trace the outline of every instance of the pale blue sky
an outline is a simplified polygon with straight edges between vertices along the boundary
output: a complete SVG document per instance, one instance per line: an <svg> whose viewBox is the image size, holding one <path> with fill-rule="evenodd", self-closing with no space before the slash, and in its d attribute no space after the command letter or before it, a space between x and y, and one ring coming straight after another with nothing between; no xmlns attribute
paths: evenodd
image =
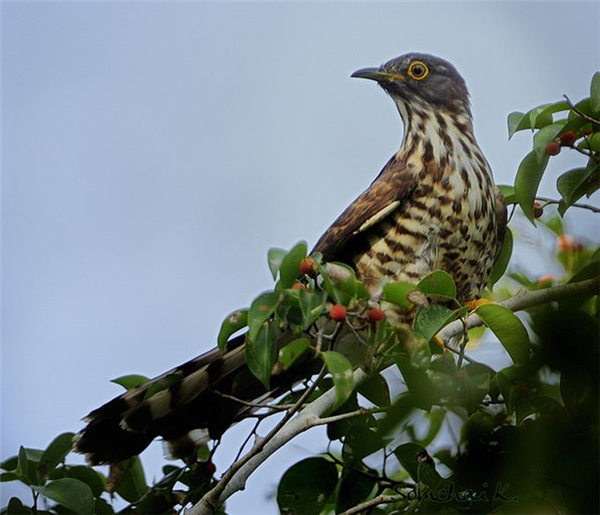
<svg viewBox="0 0 600 515"><path fill-rule="evenodd" d="M153 376L211 347L223 317L234 308L245 306L272 283L265 260L268 247L288 247L302 238L311 244L348 203L367 186L400 143L401 125L391 101L372 83L348 78L353 71L413 50L435 53L455 63L471 90L476 133L500 183L510 183L531 139L525 134L506 141L506 114L569 95L575 100L588 94L589 81L600 62L599 2L422 3L53 3L3 2L2 7L2 435L0 458L15 453L20 444L42 448L59 432L81 428L79 418L120 391L109 379L131 372ZM264 497L274 488L286 467L305 453L324 449L320 439L309 437L274 459L229 506L230 513L276 512L272 503L265 509ZM541 190L554 196L554 179L562 169L580 163L576 156L558 155ZM575 234L598 239L591 216L584 213L570 220ZM542 275L549 271L547 259L526 260L529 271ZM147 460L156 472L161 452L156 445Z"/></svg>

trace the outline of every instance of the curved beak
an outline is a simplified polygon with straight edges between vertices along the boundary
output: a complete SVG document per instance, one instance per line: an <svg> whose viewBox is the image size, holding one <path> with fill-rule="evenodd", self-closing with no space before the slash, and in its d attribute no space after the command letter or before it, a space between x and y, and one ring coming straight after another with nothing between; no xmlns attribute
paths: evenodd
<svg viewBox="0 0 600 515"><path fill-rule="evenodd" d="M363 78L373 80L377 82L388 81L394 81L399 80L404 81L406 80L404 76L400 74L387 72L381 68L369 67L371 68L366 68L360 69L351 74L351 77L356 78Z"/></svg>

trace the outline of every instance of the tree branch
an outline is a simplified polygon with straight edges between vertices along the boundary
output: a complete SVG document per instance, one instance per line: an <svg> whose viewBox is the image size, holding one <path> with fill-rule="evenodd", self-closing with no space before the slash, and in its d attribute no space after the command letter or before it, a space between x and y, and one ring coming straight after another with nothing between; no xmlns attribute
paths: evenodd
<svg viewBox="0 0 600 515"><path fill-rule="evenodd" d="M600 276L595 278L573 283L567 284L535 291L521 290L514 296L499 304L515 312L520 311L530 307L554 301L567 298L600 293ZM447 325L438 335L444 342L448 342L452 338L462 332L463 328L463 324L461 320L457 320ZM468 329L483 325L483 321L475 313L468 317L466 324Z"/></svg>
<svg viewBox="0 0 600 515"><path fill-rule="evenodd" d="M249 476L270 456L300 433L323 423L322 415L332 409L335 403L335 390L332 388L303 408L296 417L288 420L287 415L260 443L260 447L255 446L252 450L229 468L219 483L191 508L185 511L186 515L208 515L214 513L215 509L234 493L243 489ZM535 291L521 290L515 296L500 304L514 311L518 311L556 300L598 293L600 288L600 276L592 279ZM445 327L438 335L444 342L464 331L463 321L458 320ZM353 372L354 388L367 380L370 376L360 368ZM466 328L480 326L483 322L477 315L471 314L466 321ZM393 500L379 500L378 503L393 502ZM356 513L350 510L346 513ZM371 504L363 508L376 505Z"/></svg>
<svg viewBox="0 0 600 515"><path fill-rule="evenodd" d="M382 494L370 500L361 503L341 513L340 515L352 515L360 513L369 508L375 507L380 504L388 504L401 501L406 500L407 496L405 495L390 495Z"/></svg>
<svg viewBox="0 0 600 515"><path fill-rule="evenodd" d="M600 213L600 208L588 204L574 203L569 206L571 207L575 207L583 209L589 210L595 213ZM537 196L535 200L539 200L547 204L558 204L562 201L558 200L545 197L541 197Z"/></svg>

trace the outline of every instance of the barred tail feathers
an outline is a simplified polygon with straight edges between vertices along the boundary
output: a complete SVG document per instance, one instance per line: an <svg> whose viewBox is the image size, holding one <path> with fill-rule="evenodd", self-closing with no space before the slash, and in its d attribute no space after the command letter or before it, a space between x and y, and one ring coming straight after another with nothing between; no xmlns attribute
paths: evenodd
<svg viewBox="0 0 600 515"><path fill-rule="evenodd" d="M204 441L218 437L233 422L242 405L235 401L223 398L210 388L219 385L220 390L230 391L235 377L241 374L250 386L257 382L245 367L243 335L229 342L227 351L215 349L203 354L136 388L130 390L91 412L84 420L88 424L76 437L74 450L85 455L91 464L115 463L140 453L158 436L177 443L172 446L174 450L189 451L189 445L185 444L186 438L194 444L202 443L197 430L204 431ZM252 391L260 389L260 383L248 389Z"/></svg>

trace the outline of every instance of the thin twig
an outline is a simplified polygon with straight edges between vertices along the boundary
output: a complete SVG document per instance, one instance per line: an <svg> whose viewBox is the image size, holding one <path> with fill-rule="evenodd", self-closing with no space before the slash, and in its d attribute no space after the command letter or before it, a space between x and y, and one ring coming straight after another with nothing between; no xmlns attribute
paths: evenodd
<svg viewBox="0 0 600 515"><path fill-rule="evenodd" d="M357 329L353 327L351 322L347 319L346 324L350 329L353 334L362 345L367 346L367 342L361 337L357 331Z"/></svg>
<svg viewBox="0 0 600 515"><path fill-rule="evenodd" d="M215 390L214 391L216 394L224 398L232 400L246 406L258 409L270 409L276 411L286 411L294 406L291 404L285 404L275 405L267 403L258 403L246 401L240 398Z"/></svg>
<svg viewBox="0 0 600 515"><path fill-rule="evenodd" d="M446 345L443 347L451 352L456 354L464 360L471 364L479 364L477 361L472 358L471 358L464 353L464 350L458 350L448 345Z"/></svg>
<svg viewBox="0 0 600 515"><path fill-rule="evenodd" d="M320 425L324 425L335 422L355 417L373 413L385 412L388 408L359 408L357 410L327 417L320 417L314 424L315 426Z"/></svg>
<svg viewBox="0 0 600 515"><path fill-rule="evenodd" d="M257 430L260 424L261 420L259 420L261 419L257 420L252 430L245 439L240 447L238 452L234 460L235 463L240 457L246 445L254 433L255 435Z"/></svg>
<svg viewBox="0 0 600 515"><path fill-rule="evenodd" d="M407 500L407 496L402 494L396 495L382 494L368 501L359 504L341 513L340 515L350 515L357 514L363 511L376 506L380 504L389 504L403 500Z"/></svg>
<svg viewBox="0 0 600 515"><path fill-rule="evenodd" d="M573 207L576 207L584 209L589 210L595 213L600 213L600 208L587 204L575 203L570 205ZM558 200L544 197L536 197L536 200L539 200L548 204L558 204L562 201Z"/></svg>
<svg viewBox="0 0 600 515"><path fill-rule="evenodd" d="M250 451L238 460L233 463L213 488L207 493L202 498L190 511L190 514L199 513L213 513L220 504L220 497L229 482L234 476L245 464L262 451L265 446L283 427L303 405L307 398L310 396L326 373L326 367L324 364L316 379L310 387L306 389L292 408L287 411L285 415L265 437L261 438L257 438L254 445Z"/></svg>
<svg viewBox="0 0 600 515"><path fill-rule="evenodd" d="M578 109L571 101L567 95L563 95L569 105L570 108L578 115L588 121L596 124L600 124L600 120L597 120Z"/></svg>
<svg viewBox="0 0 600 515"><path fill-rule="evenodd" d="M597 157L595 153L595 152L584 149L574 145L570 145L572 146L568 147L580 153L588 158L593 160L594 161L598 161Z"/></svg>

